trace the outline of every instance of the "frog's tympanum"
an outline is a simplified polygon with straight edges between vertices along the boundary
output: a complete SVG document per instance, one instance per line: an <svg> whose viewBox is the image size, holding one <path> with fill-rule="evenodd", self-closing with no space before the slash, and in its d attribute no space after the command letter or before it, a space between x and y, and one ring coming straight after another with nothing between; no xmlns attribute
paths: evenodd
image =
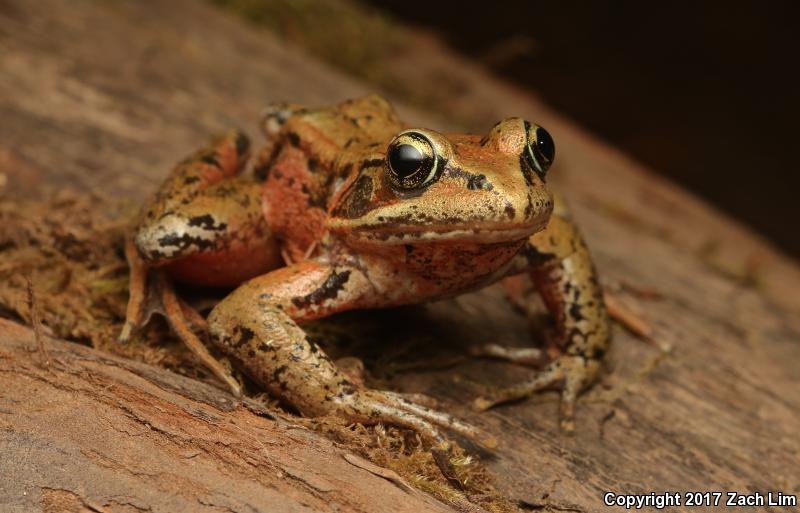
<svg viewBox="0 0 800 513"><path fill-rule="evenodd" d="M563 204L549 192L544 180L556 154L553 141L545 129L521 118L505 118L484 135L445 134L429 129L407 127L383 98L371 96L320 109L281 104L269 108L262 123L267 140L250 173L241 173L249 156L249 141L239 132L228 133L177 166L145 209L126 252L131 266L131 298L122 339L145 322L150 287L175 331L215 373L237 393L240 386L198 340L190 327L206 324L211 343L268 392L307 416L336 415L364 424L386 423L414 429L435 448L448 446L438 428L454 431L490 446L494 440L466 423L418 404L397 393L367 389L337 367L301 328L304 322L352 309L382 308L441 299L521 276L531 280L554 320L555 329L543 368L528 381L475 400L474 407L481 410L549 388L561 389L561 425L570 428L577 394L597 377L609 339L609 319L589 252ZM213 309L206 321L172 292L171 279L201 285L238 287ZM487 346L481 353L516 360L529 359L530 352Z"/></svg>

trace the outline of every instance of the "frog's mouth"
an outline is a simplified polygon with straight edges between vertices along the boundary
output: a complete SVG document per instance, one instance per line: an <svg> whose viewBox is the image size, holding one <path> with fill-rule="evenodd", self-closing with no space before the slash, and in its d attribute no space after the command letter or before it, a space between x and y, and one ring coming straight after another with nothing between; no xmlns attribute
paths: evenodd
<svg viewBox="0 0 800 513"><path fill-rule="evenodd" d="M524 240L544 228L547 223L546 218L543 222L538 220L522 225L516 224L512 226L499 223L483 223L475 225L424 225L364 226L349 231L349 236L362 241L388 245L393 245L438 242L464 242L489 244Z"/></svg>

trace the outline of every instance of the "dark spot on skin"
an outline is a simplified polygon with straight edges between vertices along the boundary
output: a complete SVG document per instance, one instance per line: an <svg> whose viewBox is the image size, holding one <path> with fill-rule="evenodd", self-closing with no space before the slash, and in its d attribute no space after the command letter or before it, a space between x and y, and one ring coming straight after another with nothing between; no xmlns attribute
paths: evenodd
<svg viewBox="0 0 800 513"><path fill-rule="evenodd" d="M255 335L254 331L246 327L237 326L234 332L238 333L238 340L232 344L232 348L236 349L240 348L254 339Z"/></svg>
<svg viewBox="0 0 800 513"><path fill-rule="evenodd" d="M248 355L250 358L254 358L256 356L256 352L252 349L248 351Z"/></svg>
<svg viewBox="0 0 800 513"><path fill-rule="evenodd" d="M345 177L349 175L353 167L353 163L349 163L341 167L337 174L341 177Z"/></svg>
<svg viewBox="0 0 800 513"><path fill-rule="evenodd" d="M531 217L533 210L533 204L531 196L529 192L527 199L527 202L526 207L524 213L525 219L529 219Z"/></svg>
<svg viewBox="0 0 800 513"><path fill-rule="evenodd" d="M328 208L328 204L333 186L336 177L334 173L325 173L325 179L321 186L316 188L316 192L312 197L309 203L311 207L316 207L326 211Z"/></svg>
<svg viewBox="0 0 800 513"><path fill-rule="evenodd" d="M188 220L188 225L194 227L200 227L206 230L217 231L224 231L227 227L226 223L215 224L213 216L209 214L198 216L193 217Z"/></svg>
<svg viewBox="0 0 800 513"><path fill-rule="evenodd" d="M466 187L470 190L485 190L489 191L493 190L493 186L483 174L476 174L469 172L457 167L448 167L445 172L449 177L465 179ZM446 162L443 163L446 167Z"/></svg>
<svg viewBox="0 0 800 513"><path fill-rule="evenodd" d="M544 253L540 251L532 244L529 242L523 246L519 252L525 258L529 265L534 266L538 266L554 258L553 254Z"/></svg>
<svg viewBox="0 0 800 513"><path fill-rule="evenodd" d="M288 139L290 144L295 147L299 147L300 143L300 139L299 135L293 132L289 132L287 133L287 137Z"/></svg>
<svg viewBox="0 0 800 513"><path fill-rule="evenodd" d="M168 234L158 239L158 244L163 247L177 247L180 252L194 245L201 250L207 249L214 246L214 242L200 237L191 236L187 234L183 234L179 236L174 234Z"/></svg>
<svg viewBox="0 0 800 513"><path fill-rule="evenodd" d="M353 144L359 141L358 140L357 138L349 138L344 145L344 148L348 148Z"/></svg>
<svg viewBox="0 0 800 513"><path fill-rule="evenodd" d="M301 187L302 192L307 196L307 204L311 207L327 210L327 206L328 198L327 194L328 188L326 183L322 187L318 186L313 189L304 184Z"/></svg>
<svg viewBox="0 0 800 513"><path fill-rule="evenodd" d="M194 183L198 182L201 180L198 176L190 175L191 176L186 176L183 181L184 185L190 185Z"/></svg>
<svg viewBox="0 0 800 513"><path fill-rule="evenodd" d="M258 347L258 350L262 352L267 352L270 350L270 346L265 343L260 343Z"/></svg>
<svg viewBox="0 0 800 513"><path fill-rule="evenodd" d="M485 175L481 174L477 176L469 179L467 183L468 189L473 190L478 190L476 189L485 190L492 190L493 188L492 184L486 179Z"/></svg>
<svg viewBox="0 0 800 513"><path fill-rule="evenodd" d="M212 152L211 153L207 153L200 156L198 160L202 162L216 167L221 169L221 167L218 161L216 153Z"/></svg>
<svg viewBox="0 0 800 513"><path fill-rule="evenodd" d="M342 290L349 279L351 271L347 270L340 272L334 270L321 286L306 296L292 298L292 303L298 308L306 308L311 305L318 305L326 300L336 298L340 290Z"/></svg>
<svg viewBox="0 0 800 513"><path fill-rule="evenodd" d="M253 168L253 173L255 177L259 180L265 180L268 178L270 169L269 165L264 164L262 165L258 165Z"/></svg>
<svg viewBox="0 0 800 513"><path fill-rule="evenodd" d="M513 206L509 203L510 204L507 204L505 208L505 212L507 216L509 219L513 219L515 215L515 210Z"/></svg>
<svg viewBox="0 0 800 513"><path fill-rule="evenodd" d="M412 253L414 248L413 245L407 244L405 244L404 247L406 254L410 254Z"/></svg>
<svg viewBox="0 0 800 513"><path fill-rule="evenodd" d="M236 132L235 141L234 141L237 154L240 156L244 156L249 150L250 144L249 140L246 135L240 132Z"/></svg>
<svg viewBox="0 0 800 513"><path fill-rule="evenodd" d="M309 158L307 164L308 169L312 172L315 172L319 167L319 162L320 161L315 158Z"/></svg>
<svg viewBox="0 0 800 513"><path fill-rule="evenodd" d="M533 185L534 180L533 175L534 170L532 169L527 157L524 151L520 156L520 168L524 177L526 184L529 186Z"/></svg>
<svg viewBox="0 0 800 513"><path fill-rule="evenodd" d="M356 392L356 388L350 381L346 379L341 379L337 384L340 391L337 397L342 397L347 395L351 395Z"/></svg>
<svg viewBox="0 0 800 513"><path fill-rule="evenodd" d="M273 374L273 378L276 382L280 380L281 373L282 374L288 370L288 366L286 365L282 365L276 369Z"/></svg>
<svg viewBox="0 0 800 513"><path fill-rule="evenodd" d="M363 161L361 166L362 168L377 167L382 167L384 164L384 159L379 158L377 159L370 159Z"/></svg>
<svg viewBox="0 0 800 513"><path fill-rule="evenodd" d="M351 219L359 217L368 212L373 190L373 179L366 175L361 175L353 186L351 191L342 205L341 209L346 217Z"/></svg>
<svg viewBox="0 0 800 513"><path fill-rule="evenodd" d="M571 304L569 309L569 313L572 318L578 321L586 319L585 318L581 311L581 305L576 302Z"/></svg>

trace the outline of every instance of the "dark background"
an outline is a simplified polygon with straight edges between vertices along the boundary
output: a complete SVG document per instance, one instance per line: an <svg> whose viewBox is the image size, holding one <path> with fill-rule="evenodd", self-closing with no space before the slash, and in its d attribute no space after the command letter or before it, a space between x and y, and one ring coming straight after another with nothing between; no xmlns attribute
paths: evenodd
<svg viewBox="0 0 800 513"><path fill-rule="evenodd" d="M434 30L456 49L480 61L500 75L538 92L547 102L634 157L704 197L774 241L796 257L800 255L800 237L798 233L800 182L795 155L798 150L800 99L795 73L799 59L800 2L645 2L637 1L591 2L515 0L499 2L436 2L417 0L375 0L370 4L405 22Z"/></svg>

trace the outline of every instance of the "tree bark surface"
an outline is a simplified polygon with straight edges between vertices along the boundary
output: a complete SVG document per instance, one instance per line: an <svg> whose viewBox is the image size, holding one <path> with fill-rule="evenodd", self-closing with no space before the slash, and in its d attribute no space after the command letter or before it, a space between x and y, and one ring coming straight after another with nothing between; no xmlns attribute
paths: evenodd
<svg viewBox="0 0 800 513"><path fill-rule="evenodd" d="M497 362L469 359L446 366L472 343L531 344L527 322L510 307L497 287L445 302L371 315L361 335L373 351L391 352L409 344L431 368L394 373L386 380L395 389L432 395L447 410L496 434L502 443L494 455L482 454L500 489L525 508L537 511L600 511L604 492L627 493L717 491L800 493L800 268L760 237L588 135L531 96L499 82L433 44L431 63L467 84L460 100L484 112L486 121L518 114L548 127L558 143L558 162L552 172L555 185L569 200L596 259L604 284L653 326L653 344L647 344L617 327L605 377L579 402L575 435L558 431L555 395L549 394L477 415L467 406L483 389L524 379L531 371ZM448 511L448 507L373 471L320 435L298 426L251 401L235 401L217 388L75 345L50 340L51 366L43 368L30 330L2 320L0 336L0 511L209 511ZM0 178L6 194L35 195L44 190L65 187L138 200L153 191L171 165L219 130L239 125L255 135L259 110L272 100L325 104L367 93L370 89L204 3L191 1L47 2L0 1ZM431 114L400 106L401 113L412 123L447 128Z"/></svg>

